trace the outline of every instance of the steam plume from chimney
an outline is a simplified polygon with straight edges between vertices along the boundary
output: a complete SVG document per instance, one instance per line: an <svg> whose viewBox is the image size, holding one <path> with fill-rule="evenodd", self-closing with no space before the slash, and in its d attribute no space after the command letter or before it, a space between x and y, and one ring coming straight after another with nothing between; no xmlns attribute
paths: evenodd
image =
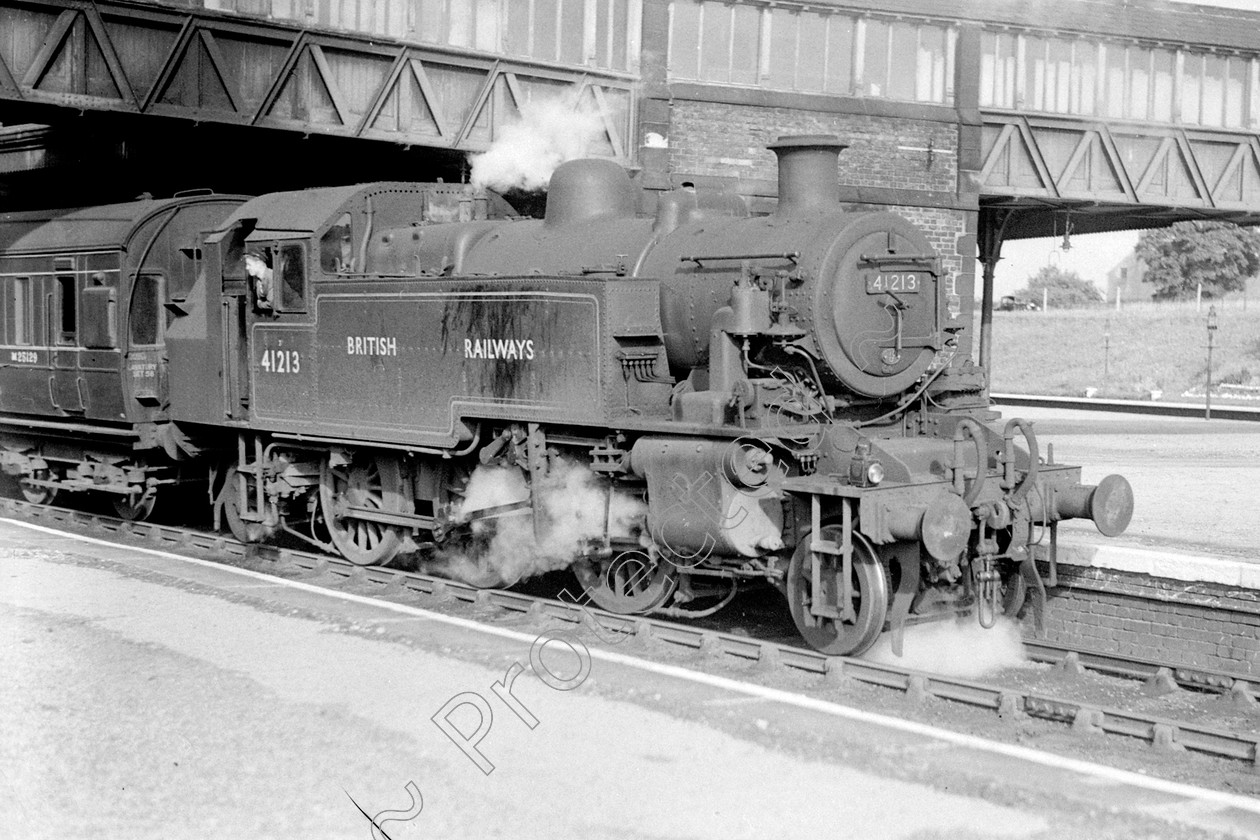
<svg viewBox="0 0 1260 840"><path fill-rule="evenodd" d="M498 138L486 152L472 156L471 180L475 186L493 188L501 191L511 189L536 190L545 188L554 170L564 161L590 156L603 138L604 128L601 116L592 109L576 105L572 96L526 101L521 107L521 118L503 128Z"/></svg>

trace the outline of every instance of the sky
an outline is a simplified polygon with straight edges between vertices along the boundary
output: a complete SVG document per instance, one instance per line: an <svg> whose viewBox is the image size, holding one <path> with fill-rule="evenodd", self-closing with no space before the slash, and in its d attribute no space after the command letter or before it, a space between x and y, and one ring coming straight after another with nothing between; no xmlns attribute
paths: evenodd
<svg viewBox="0 0 1260 840"><path fill-rule="evenodd" d="M1106 273L1132 251L1140 234L1137 230L1117 233L1074 235L1070 238L1071 249L1065 251L1061 249L1062 237L1006 241L1002 248L1002 259L998 262L995 274L995 299L1023 288L1029 278L1048 265L1054 265L1065 271L1074 271L1084 279L1093 282L1102 292L1106 293ZM977 266L977 297L980 289L980 267Z"/></svg>

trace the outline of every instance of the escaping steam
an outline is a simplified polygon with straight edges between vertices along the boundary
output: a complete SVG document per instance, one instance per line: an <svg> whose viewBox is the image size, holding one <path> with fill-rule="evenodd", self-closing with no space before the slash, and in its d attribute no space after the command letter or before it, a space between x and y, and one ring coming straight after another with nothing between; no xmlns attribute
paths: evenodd
<svg viewBox="0 0 1260 840"><path fill-rule="evenodd" d="M484 153L472 156L471 181L475 187L488 187L502 191L513 189L538 190L546 187L554 170L563 162L590 155L603 136L604 129L601 116L590 108L576 107L571 96L528 101L520 107L520 120L505 127L490 148Z"/></svg>
<svg viewBox="0 0 1260 840"><path fill-rule="evenodd" d="M609 534L613 540L634 540L646 517L647 507L642 500L620 489L608 499L608 485L584 465L555 459L549 474L530 487L521 469L483 466L473 472L460 507L452 513L452 520L471 523L471 545L441 551L432 571L480 586L506 586L526 578L568 567L579 554L583 554L592 540L603 540L606 518ZM473 516L479 511L520 502L520 509L482 520ZM537 505L542 512L536 529L530 491L538 493Z"/></svg>
<svg viewBox="0 0 1260 840"><path fill-rule="evenodd" d="M891 650L891 634L883 634L877 644L865 657L872 661L965 678L974 678L1004 668L1027 665L1018 622L1001 617L994 628L986 630L973 619L906 626L902 658L895 657Z"/></svg>

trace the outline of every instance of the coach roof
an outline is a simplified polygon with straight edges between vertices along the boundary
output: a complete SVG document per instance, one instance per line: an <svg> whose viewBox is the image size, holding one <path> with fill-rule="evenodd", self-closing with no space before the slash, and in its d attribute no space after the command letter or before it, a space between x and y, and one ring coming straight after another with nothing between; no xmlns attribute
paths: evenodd
<svg viewBox="0 0 1260 840"><path fill-rule="evenodd" d="M130 239L138 228L154 215L170 208L208 201L239 200L238 196L212 195L163 199L147 199L124 203L78 208L26 211L0 214L0 252L7 254L56 252L126 248Z"/></svg>

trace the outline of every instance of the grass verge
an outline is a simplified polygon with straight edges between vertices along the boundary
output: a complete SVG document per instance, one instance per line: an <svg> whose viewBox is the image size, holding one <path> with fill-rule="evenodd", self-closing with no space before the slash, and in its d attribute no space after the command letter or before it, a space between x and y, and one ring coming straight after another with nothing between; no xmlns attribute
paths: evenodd
<svg viewBox="0 0 1260 840"><path fill-rule="evenodd" d="M1100 398L1181 400L1203 398L1207 367L1207 303L1199 309L1193 303L1133 304L1117 312L1113 307L1041 312L994 312L992 390L997 392L1073 396L1092 395ZM1245 310L1242 300L1216 301L1217 321L1212 358L1213 399L1260 405L1260 301L1252 301Z"/></svg>

